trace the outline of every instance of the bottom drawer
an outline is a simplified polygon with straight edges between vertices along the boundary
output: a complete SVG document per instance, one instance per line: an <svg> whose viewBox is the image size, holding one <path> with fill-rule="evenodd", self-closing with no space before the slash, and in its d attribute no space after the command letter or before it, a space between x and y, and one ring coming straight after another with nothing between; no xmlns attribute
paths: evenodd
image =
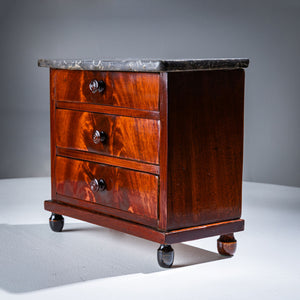
<svg viewBox="0 0 300 300"><path fill-rule="evenodd" d="M56 157L55 170L56 191L58 194L90 202L96 203L153 219L157 219L158 185L158 177L154 175L101 164L61 157Z"/></svg>

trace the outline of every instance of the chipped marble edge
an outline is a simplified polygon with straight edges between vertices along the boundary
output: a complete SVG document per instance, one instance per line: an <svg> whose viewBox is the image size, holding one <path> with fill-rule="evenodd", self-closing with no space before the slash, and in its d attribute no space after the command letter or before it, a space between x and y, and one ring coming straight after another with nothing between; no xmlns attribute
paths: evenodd
<svg viewBox="0 0 300 300"><path fill-rule="evenodd" d="M214 69L234 69L247 68L249 64L249 59L209 59L187 60L76 60L68 59L66 60L38 59L38 66L57 69L80 70L116 71L146 72L179 71L207 70Z"/></svg>

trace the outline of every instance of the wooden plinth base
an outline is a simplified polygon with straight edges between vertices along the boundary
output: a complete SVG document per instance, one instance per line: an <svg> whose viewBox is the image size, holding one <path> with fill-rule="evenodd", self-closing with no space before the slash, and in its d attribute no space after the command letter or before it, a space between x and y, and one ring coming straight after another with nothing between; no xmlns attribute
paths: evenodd
<svg viewBox="0 0 300 300"><path fill-rule="evenodd" d="M44 202L45 209L56 214L67 216L92 223L98 225L113 229L162 244L171 244L213 236L220 235L224 235L235 232L242 231L244 228L244 220L240 219L198 226L163 232L156 229L139 224L114 217L109 215L105 215L97 212L69 205L53 200Z"/></svg>

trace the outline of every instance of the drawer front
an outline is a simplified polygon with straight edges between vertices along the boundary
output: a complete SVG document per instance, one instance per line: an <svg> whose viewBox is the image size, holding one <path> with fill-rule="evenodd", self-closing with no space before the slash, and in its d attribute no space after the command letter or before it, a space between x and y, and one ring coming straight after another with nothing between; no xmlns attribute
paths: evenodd
<svg viewBox="0 0 300 300"><path fill-rule="evenodd" d="M159 75L151 73L112 72L88 71L53 70L52 70L51 77L54 88L53 92L54 100L63 101L73 101L82 102L105 105L110 105L129 108L148 110L159 110ZM90 83L95 81L104 83L105 87L103 91L100 92L99 90L94 93L90 90Z"/></svg>
<svg viewBox="0 0 300 300"><path fill-rule="evenodd" d="M58 194L94 203L96 203L153 219L157 219L158 180L157 176L101 164L61 157L57 157L55 170L56 190ZM105 186L104 190L95 191L95 187L94 180L102 181L101 189Z"/></svg>
<svg viewBox="0 0 300 300"><path fill-rule="evenodd" d="M74 111L62 109L56 109L56 145L59 147L87 151L119 157L143 161L155 164L159 164L159 121L157 120L135 118L84 112ZM101 137L105 141L100 141Z"/></svg>
<svg viewBox="0 0 300 300"><path fill-rule="evenodd" d="M60 70L52 69L51 72L51 77L53 89L52 93L54 100L65 101L73 101L107 105L112 105L112 84L110 80L109 73L107 72L81 71ZM94 80L101 81L105 82L105 89L101 92L92 93L88 85Z"/></svg>

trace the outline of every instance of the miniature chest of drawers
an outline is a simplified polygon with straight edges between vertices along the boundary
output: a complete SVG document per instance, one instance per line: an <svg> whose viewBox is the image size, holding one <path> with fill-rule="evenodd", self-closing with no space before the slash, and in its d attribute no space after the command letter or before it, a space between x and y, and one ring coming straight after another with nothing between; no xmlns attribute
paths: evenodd
<svg viewBox="0 0 300 300"><path fill-rule="evenodd" d="M244 222L241 218L241 199L243 155L244 70L248 65L248 59L214 59L210 60L91 60L39 60L39 66L50 68L51 169L52 193L51 200L45 202L45 209L51 212L50 227L55 231L61 231L64 224L63 215L75 218L124 232L156 242L160 244L157 254L159 264L163 267L170 267L175 259L171 244L218 235L218 252L224 255L233 255L236 245L233 233L244 229Z"/></svg>

